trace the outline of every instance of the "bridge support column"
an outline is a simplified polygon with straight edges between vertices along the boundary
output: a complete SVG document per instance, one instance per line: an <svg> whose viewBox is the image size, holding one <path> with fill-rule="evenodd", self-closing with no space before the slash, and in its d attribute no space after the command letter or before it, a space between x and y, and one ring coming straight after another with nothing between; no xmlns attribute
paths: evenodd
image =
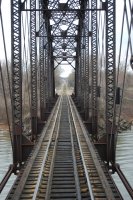
<svg viewBox="0 0 133 200"><path fill-rule="evenodd" d="M85 117L86 125L88 122L89 131L90 129L90 111L89 113L90 109L90 85L89 87L90 83L90 57L89 53L90 49L89 47L90 43L89 41L90 37L89 25L90 25L89 15L89 11L86 11L85 14L85 20L84 18L85 24L84 28L85 30L85 49L86 47L85 52ZM88 0L87 5L87 9L91 8L90 7L90 3Z"/></svg>
<svg viewBox="0 0 133 200"><path fill-rule="evenodd" d="M46 102L45 93L45 74L44 69L45 65L44 60L45 59L44 54L44 47L45 43L44 40L47 40L43 37L42 36L46 34L45 31L43 16L43 15L42 11L40 11L40 15L39 26L40 30L39 31L39 35L42 37L39 37L39 57L40 73L40 117L41 121L44 121L45 119L45 108L46 104L45 100ZM40 0L39 3L40 10L42 8L42 1Z"/></svg>
<svg viewBox="0 0 133 200"><path fill-rule="evenodd" d="M97 116L98 112L97 111L98 107L97 96L97 84L98 78L97 59L97 41L97 12L96 10L91 13L91 27L92 31L91 44L91 67L92 65L91 74L92 79L91 77L92 86L91 84L92 89L91 93L92 107L92 133L96 140L97 138L97 126L98 121ZM91 3L91 8L93 9L97 9L97 0L92 0Z"/></svg>
<svg viewBox="0 0 133 200"><path fill-rule="evenodd" d="M31 122L32 136L32 140L36 139L37 131L37 54L36 49L37 51L36 40L36 10L35 12L36 6L36 0L31 0L30 3L30 7L32 11L30 11L30 56L31 74Z"/></svg>
<svg viewBox="0 0 133 200"><path fill-rule="evenodd" d="M21 163L22 161L22 75L21 56L21 1L19 0L12 0L11 3L11 42L12 40L11 47L11 56L12 76L12 123L13 143L13 162L16 170L17 165Z"/></svg>
<svg viewBox="0 0 133 200"><path fill-rule="evenodd" d="M106 124L107 144L107 162L115 163L115 151L116 143L115 145L116 140L115 135L115 108L116 82L116 63L115 59L116 51L116 45L115 38L116 40L115 25L115 0L107 0L106 3Z"/></svg>
<svg viewBox="0 0 133 200"><path fill-rule="evenodd" d="M23 134L22 136L23 131L22 118L22 112L23 108L22 103L22 63L21 36L21 7L22 9L21 4L22 5L20 0L12 0L11 3L11 54L11 59L12 79L12 131L13 151L13 159L14 171L15 173L17 169L19 169L23 161L25 161L31 151L33 145Z"/></svg>

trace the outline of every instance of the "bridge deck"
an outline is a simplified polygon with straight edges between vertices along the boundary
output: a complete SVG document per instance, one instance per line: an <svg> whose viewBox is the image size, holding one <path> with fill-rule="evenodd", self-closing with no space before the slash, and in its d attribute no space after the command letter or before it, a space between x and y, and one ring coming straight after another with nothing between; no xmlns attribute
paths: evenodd
<svg viewBox="0 0 133 200"><path fill-rule="evenodd" d="M92 143L76 109L76 108L71 98L66 96L61 96L58 100L43 130L41 135L38 140L33 150L23 168L20 172L17 179L14 184L7 198L8 200L11 199L15 200L20 199L66 199L103 199L122 199L111 177L100 159L96 150Z"/></svg>

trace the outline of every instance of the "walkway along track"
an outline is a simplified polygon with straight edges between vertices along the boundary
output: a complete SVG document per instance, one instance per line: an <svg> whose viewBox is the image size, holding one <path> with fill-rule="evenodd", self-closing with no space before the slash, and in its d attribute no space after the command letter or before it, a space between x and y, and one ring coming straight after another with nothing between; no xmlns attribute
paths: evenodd
<svg viewBox="0 0 133 200"><path fill-rule="evenodd" d="M7 195L7 199L11 199L15 200L20 199L29 199L27 200L43 199L47 200L52 199L64 199L70 200L75 199L79 200L84 199L102 199L122 199L117 189L110 176L106 170L89 138L86 130L82 122L74 104L71 98L66 96L64 96L59 98L42 133L41 137L39 138L37 143L24 167L21 171L8 196Z"/></svg>

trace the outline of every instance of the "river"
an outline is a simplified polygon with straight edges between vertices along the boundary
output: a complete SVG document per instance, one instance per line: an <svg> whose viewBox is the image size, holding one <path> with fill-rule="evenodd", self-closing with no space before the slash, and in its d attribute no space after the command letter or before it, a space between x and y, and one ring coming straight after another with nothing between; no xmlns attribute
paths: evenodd
<svg viewBox="0 0 133 200"><path fill-rule="evenodd" d="M122 170L126 176L132 187L133 187L133 126L132 129L125 132L119 134L118 136L117 147L116 158L116 162L120 164ZM4 131L0 131L0 174L0 181L1 181L3 176L6 172L8 168L9 164L13 163L12 162L12 153L10 139L9 135L7 131L3 132ZM121 192L123 197L126 200L128 200L132 199L130 197L124 188L124 187L119 178L115 173L113 176L113 177L118 187ZM8 182L6 186L0 195L0 200L5 200L7 194L11 187L11 186L15 179L15 177L16 176L12 175Z"/></svg>
<svg viewBox="0 0 133 200"><path fill-rule="evenodd" d="M12 163L12 152L10 139L8 131L0 131L0 181L1 181L4 175L7 171L10 163L11 165ZM0 200L5 200L6 196L10 189L15 179L15 175L12 175L9 180L6 186L0 195Z"/></svg>
<svg viewBox="0 0 133 200"><path fill-rule="evenodd" d="M133 127L131 127L131 130L128 130L119 134L118 137L117 143L116 158L116 162L119 163L122 170L127 179L132 187L133 189ZM124 187L119 178L115 173L113 176L113 177L117 185L117 186L121 192L122 196L123 196L124 200L129 200L131 199L127 192L125 191Z"/></svg>

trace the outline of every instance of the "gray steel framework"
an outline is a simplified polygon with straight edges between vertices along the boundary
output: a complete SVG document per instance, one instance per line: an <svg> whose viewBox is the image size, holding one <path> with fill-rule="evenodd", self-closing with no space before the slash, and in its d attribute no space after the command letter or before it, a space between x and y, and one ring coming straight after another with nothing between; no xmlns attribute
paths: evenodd
<svg viewBox="0 0 133 200"><path fill-rule="evenodd" d="M31 13L30 11L30 55L31 73L31 118L32 136L33 141L36 137L37 131L37 54L36 49L37 51L36 40L36 11L32 11ZM30 8L32 9L36 9L36 0L31 0L30 3Z"/></svg>
<svg viewBox="0 0 133 200"><path fill-rule="evenodd" d="M20 4L21 6L21 1L19 0L12 0L11 3L11 41L12 41L11 45L12 61L11 66L12 64L12 104L13 110L12 117L13 123L12 123L13 143L13 162L17 167L17 164L22 162L22 75L21 70L22 72L21 61L21 9Z"/></svg>
<svg viewBox="0 0 133 200"><path fill-rule="evenodd" d="M44 40L46 40L45 38L41 37L39 37L39 57L40 73L40 116L42 121L44 120L45 106L45 89L44 84L45 86L45 80L44 65ZM43 13L40 11L39 21L39 25L40 31L39 29L39 34L44 35L45 31L46 33L43 17ZM39 3L40 10L41 9L42 7L42 3L41 3L42 1L40 0Z"/></svg>
<svg viewBox="0 0 133 200"><path fill-rule="evenodd" d="M97 11L93 11L91 14L91 29L92 33L91 42L91 66L92 86L92 92L91 96L92 100L92 134L96 136L94 137L97 137L97 103L97 80L98 76L97 61L97 48L98 50L97 43ZM93 9L97 9L97 0L92 0L91 3L91 8Z"/></svg>
<svg viewBox="0 0 133 200"><path fill-rule="evenodd" d="M89 39L90 37L88 33L89 31L89 23L90 23L88 19L89 19L89 13L88 10L85 14L85 26L84 24L85 28L84 26L85 32L85 40L84 38L85 42L85 120L89 121L90 116L89 116L90 100L90 90L89 86L90 82L90 68L89 70L90 65L89 48L90 50L89 45ZM89 1L87 4L87 8L89 8Z"/></svg>
<svg viewBox="0 0 133 200"><path fill-rule="evenodd" d="M45 85L45 89L46 103L47 103L49 98L48 93L48 45L46 45L45 52L44 56L45 54L45 84L44 87Z"/></svg>
<svg viewBox="0 0 133 200"><path fill-rule="evenodd" d="M32 140L36 139L37 129L37 122L38 102L40 102L40 106L41 120L44 120L44 113L45 109L49 111L50 104L53 99L55 91L54 84L54 69L64 62L64 61L75 69L75 96L85 117L84 119L89 121L92 115L92 128L91 132L93 135L97 134L97 122L98 112L97 94L98 70L97 61L98 56L97 27L97 12L105 11L106 15L106 73L105 77L106 81L106 114L106 139L104 147L106 149L107 157L106 155L108 166L110 162L114 168L118 173L126 186L132 194L132 188L130 189L129 184L120 170L118 165L115 165L115 145L116 140L115 129L115 110L116 82L115 55L116 51L115 42L115 0L109 0L103 1L99 0L68 0L65 4L58 0L55 1L51 0L40 0L39 3L40 7L36 9L37 1L35 0L29 0L30 4L30 8L25 8L25 4L29 1L24 0L23 3L19 0L11 0L11 32L12 72L12 124L13 150L13 166L9 169L9 173L7 176L9 177L12 171L16 172L16 171L27 157L31 149L32 142L23 136L22 111L23 110L22 103L22 51L21 38L23 34L21 31L21 17L22 11L30 11L30 53L31 75L31 108ZM39 37L39 54L40 80L37 80L37 71L38 47L36 37ZM36 33L36 13L40 11L39 31ZM40 85L39 91L40 93L39 99L37 99L37 87L38 81ZM97 9L97 2L99 2L98 7L101 5L101 7ZM89 37L91 37L91 51L90 48L90 41ZM76 20L80 21L76 25ZM61 27L65 25L65 30ZM89 60L91 56L91 65ZM75 61L76 65L72 63Z"/></svg>
<svg viewBox="0 0 133 200"><path fill-rule="evenodd" d="M116 40L115 33L115 5L116 1L114 0L107 0L106 3L107 4L106 9L107 7L106 14L106 123L107 143L107 155L108 163L111 162L115 163L115 140L116 142L115 133L115 112L114 114L115 103L116 83L116 65L115 61L116 49L116 43L115 38Z"/></svg>
<svg viewBox="0 0 133 200"><path fill-rule="evenodd" d="M97 58L97 11L105 10L106 14L106 121L107 143L107 155L108 161L114 162L115 136L114 138L115 126L114 110L115 98L115 0L112 0L104 2L104 8L97 8L97 0L88 1L70 0L66 3L60 3L60 1L44 1L40 0L39 3L40 7L36 9L36 0L30 0L30 53L31 75L31 107L32 139L36 139L37 129L37 108L38 110L37 102L40 101L40 107L41 119L44 120L44 110L49 108L55 93L54 82L54 69L64 62L72 66L75 70L75 94L82 110L85 115L85 120L90 120L90 116L92 116L92 133L97 135L97 83L98 79ZM25 10L24 1L23 6L19 0L12 0L11 4L12 6L12 67L13 75L12 77L13 87L12 91L13 95L13 123L14 151L20 152L15 154L14 161L21 163L22 159L21 144L22 136L22 90L21 57L21 9ZM39 48L40 86L40 99L37 99L37 41L36 37L39 37ZM36 12L38 9L40 12L39 31L36 33ZM90 39L91 41L91 51L90 48ZM61 28L65 25L65 29ZM90 56L91 58L91 66L90 63ZM79 22L76 24L77 19ZM92 110L90 114L90 109Z"/></svg>

